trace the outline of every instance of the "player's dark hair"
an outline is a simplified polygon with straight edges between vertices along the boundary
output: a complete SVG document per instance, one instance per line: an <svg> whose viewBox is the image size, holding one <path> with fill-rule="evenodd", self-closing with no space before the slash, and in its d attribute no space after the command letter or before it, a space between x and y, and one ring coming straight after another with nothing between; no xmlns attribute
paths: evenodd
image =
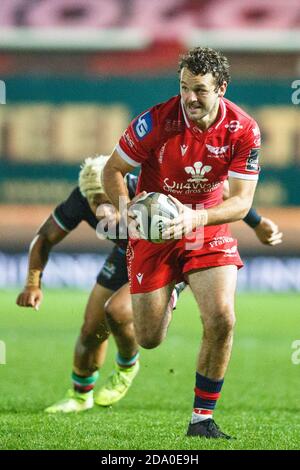
<svg viewBox="0 0 300 470"><path fill-rule="evenodd" d="M179 72L185 67L191 72L195 75L204 75L208 73L211 73L215 79L216 83L216 88L219 88L223 83L223 81L230 82L231 78L229 72L229 64L227 59L224 55L217 51L213 49L206 47L197 47L190 50L184 55L180 56L179 65Z"/></svg>

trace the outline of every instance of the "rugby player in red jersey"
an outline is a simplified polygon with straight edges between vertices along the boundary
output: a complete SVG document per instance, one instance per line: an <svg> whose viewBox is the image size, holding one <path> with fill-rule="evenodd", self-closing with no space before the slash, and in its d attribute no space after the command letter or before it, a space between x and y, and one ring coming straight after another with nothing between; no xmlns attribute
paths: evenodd
<svg viewBox="0 0 300 470"><path fill-rule="evenodd" d="M155 348L165 337L170 318L166 311L175 283L184 280L189 284L200 310L203 327L203 337L197 363L194 404L187 435L230 439L228 435L222 432L213 419L213 411L219 398L231 352L235 319L234 300L238 268L243 267L237 248L237 242L231 235L228 223L244 219L251 206L259 173L258 156L260 141L260 133L257 123L246 112L224 97L230 78L228 61L222 54L212 49L198 47L190 51L180 59L180 95L153 107L136 118L124 133L104 169L104 190L117 209L120 197L127 198L130 218L130 203L124 182L124 175L136 167L141 166L137 192L159 192L172 196L180 211L179 217L170 222L164 231L164 237L175 238L158 245L142 239L131 239L127 249L127 260L137 342L144 348ZM224 202L222 198L224 182L229 179L229 196ZM271 237L280 238L276 230Z"/></svg>

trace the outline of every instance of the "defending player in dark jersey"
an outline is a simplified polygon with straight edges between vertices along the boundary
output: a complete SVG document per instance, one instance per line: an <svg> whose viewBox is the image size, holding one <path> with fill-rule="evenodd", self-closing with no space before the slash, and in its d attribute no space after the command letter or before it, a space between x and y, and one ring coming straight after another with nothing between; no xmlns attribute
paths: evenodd
<svg viewBox="0 0 300 470"><path fill-rule="evenodd" d="M125 395L139 369L138 348L134 335L128 285L125 251L127 240L123 246L115 246L98 275L97 281L92 290L86 307L83 325L75 347L72 377L73 387L64 399L46 409L48 413L81 411L91 408L95 402L100 405L107 406L113 404ZM66 201L58 205L50 216L39 229L30 247L28 274L24 291L17 297L17 305L38 308L42 301L41 276L52 248L62 240L83 221L87 222L91 228L95 229L98 221L95 215L98 205L109 201L102 190L101 176L103 167L108 157L100 156L94 159L88 158L82 167L79 178L79 186L74 189ZM97 394L94 401L93 389L99 374L98 370L104 363L109 332L107 321L114 336L118 349L115 370ZM130 199L134 197L136 186L136 177L128 174L125 179L126 185ZM107 300L111 300L109 306L105 307Z"/></svg>

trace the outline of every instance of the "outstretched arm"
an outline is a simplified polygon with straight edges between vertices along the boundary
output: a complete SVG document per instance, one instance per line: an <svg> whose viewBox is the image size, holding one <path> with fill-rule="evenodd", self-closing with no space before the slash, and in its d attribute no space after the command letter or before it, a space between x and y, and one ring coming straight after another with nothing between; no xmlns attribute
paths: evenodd
<svg viewBox="0 0 300 470"><path fill-rule="evenodd" d="M39 229L36 236L32 241L30 246L28 264L28 270L26 283L22 292L18 296L16 301L17 305L25 307L32 307L38 309L42 301L43 296L41 288L41 277L48 260L48 258L53 246L60 242L67 234L67 232L63 231L55 222L51 215L42 225Z"/></svg>

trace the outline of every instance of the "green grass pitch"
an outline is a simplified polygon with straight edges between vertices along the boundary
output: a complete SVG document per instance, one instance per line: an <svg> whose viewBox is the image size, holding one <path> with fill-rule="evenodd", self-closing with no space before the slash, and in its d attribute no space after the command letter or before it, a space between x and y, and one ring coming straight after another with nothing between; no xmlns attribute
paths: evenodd
<svg viewBox="0 0 300 470"><path fill-rule="evenodd" d="M16 292L8 291L0 293L1 317L0 340L6 343L6 365L0 365L0 449L100 449L104 450L127 449L181 449L300 449L300 365L294 365L291 360L293 340L300 339L299 320L299 297L295 294L240 294L237 298L237 322L233 353L222 394L214 417L224 431L238 437L236 441L212 441L184 437L192 407L196 355L201 334L201 328L196 306L190 291L182 294L165 342L155 350L141 350L141 370L127 396L112 408L96 408L80 414L47 416L43 411L46 406L61 398L69 386L73 347L81 322L88 292L60 290L45 292L44 302L39 312L14 306ZM116 348L111 339L106 365L102 370L98 386L111 370Z"/></svg>

